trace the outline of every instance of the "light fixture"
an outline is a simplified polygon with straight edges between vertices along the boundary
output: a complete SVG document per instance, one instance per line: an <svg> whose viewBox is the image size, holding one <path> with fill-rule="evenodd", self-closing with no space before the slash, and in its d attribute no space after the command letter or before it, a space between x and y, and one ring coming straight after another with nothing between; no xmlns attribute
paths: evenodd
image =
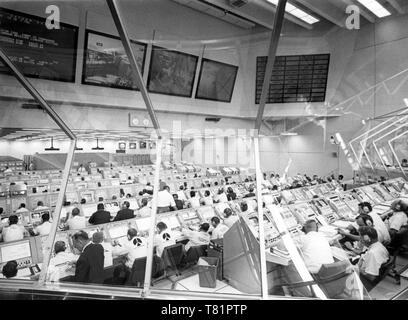
<svg viewBox="0 0 408 320"><path fill-rule="evenodd" d="M376 0L356 0L363 5L369 10L373 13L378 17L381 18L391 15L391 13Z"/></svg>
<svg viewBox="0 0 408 320"><path fill-rule="evenodd" d="M58 151L61 149L57 148L54 148L53 143L53 138L51 138L51 146L50 148L46 148L43 150L48 151Z"/></svg>
<svg viewBox="0 0 408 320"><path fill-rule="evenodd" d="M97 139L97 146L91 149L94 150L104 150L104 148L103 147L99 147L99 140L97 137L96 141Z"/></svg>
<svg viewBox="0 0 408 320"><path fill-rule="evenodd" d="M319 22L320 20L312 16L306 12L293 5L287 2L286 6L285 11L290 14L305 22L309 24L313 24ZM276 7L278 4L279 0L266 0L266 1L275 5Z"/></svg>
<svg viewBox="0 0 408 320"><path fill-rule="evenodd" d="M299 134L296 132L283 132L279 135L284 136L296 136Z"/></svg>

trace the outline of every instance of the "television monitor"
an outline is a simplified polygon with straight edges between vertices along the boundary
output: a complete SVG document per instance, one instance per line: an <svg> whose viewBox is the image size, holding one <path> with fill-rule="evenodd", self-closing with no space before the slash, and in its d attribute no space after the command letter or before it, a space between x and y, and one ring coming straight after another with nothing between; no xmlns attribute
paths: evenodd
<svg viewBox="0 0 408 320"><path fill-rule="evenodd" d="M205 206L197 209L197 210L203 219L207 221L207 222L211 220L212 217L217 216L214 211L214 209L210 206Z"/></svg>
<svg viewBox="0 0 408 320"><path fill-rule="evenodd" d="M139 232L144 232L149 230L150 228L151 218L149 217L145 218L142 218L136 219L136 225ZM170 227L169 224L168 227Z"/></svg>
<svg viewBox="0 0 408 320"><path fill-rule="evenodd" d="M121 224L117 225L110 227L108 231L111 238L111 239L115 239L128 236L127 235L128 229L128 225L126 224Z"/></svg>
<svg viewBox="0 0 408 320"><path fill-rule="evenodd" d="M17 260L25 258L31 257L31 249L29 240L28 240L20 242L14 243L12 243L7 245L1 246L0 251L1 249L1 260L0 262L3 263L14 260Z"/></svg>
<svg viewBox="0 0 408 320"><path fill-rule="evenodd" d="M0 35L0 45L9 57L23 74L28 77L68 82L75 82L75 74L77 47L78 27L64 23L60 23L59 29L48 29L46 25L46 19L44 18L15 11L3 8L0 8ZM10 70L0 61L0 73L10 73Z"/></svg>
<svg viewBox="0 0 408 320"><path fill-rule="evenodd" d="M224 102L231 102L234 86L238 71L238 67L233 65L228 64L203 58L201 64L200 72L198 82L195 98L200 99L210 100Z"/></svg>
<svg viewBox="0 0 408 320"><path fill-rule="evenodd" d="M120 38L110 35L94 31L87 30L85 37L85 51L83 65L83 70L82 83L84 84L125 89L138 90L137 84L133 80L130 64ZM144 65L147 45L143 43L131 40L132 51L136 58L136 60L142 74Z"/></svg>
<svg viewBox="0 0 408 320"><path fill-rule="evenodd" d="M193 55L163 48L155 46L153 46L151 56L150 68L148 78L147 85L149 92L186 97L191 97L192 93L196 70L198 59L198 57Z"/></svg>
<svg viewBox="0 0 408 320"><path fill-rule="evenodd" d="M180 227L180 223L176 216L172 215L165 217L159 217L161 218L157 220L159 220L162 222L164 222L167 226L169 228L172 230Z"/></svg>

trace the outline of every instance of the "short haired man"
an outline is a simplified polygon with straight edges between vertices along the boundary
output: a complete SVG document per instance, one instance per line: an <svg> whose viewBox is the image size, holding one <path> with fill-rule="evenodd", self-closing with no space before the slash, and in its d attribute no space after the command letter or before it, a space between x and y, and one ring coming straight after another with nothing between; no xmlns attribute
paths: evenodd
<svg viewBox="0 0 408 320"><path fill-rule="evenodd" d="M229 208L225 208L223 213L224 215L224 224L229 228L231 228L233 224L239 220L238 216L235 216L231 214L233 213L232 210Z"/></svg>
<svg viewBox="0 0 408 320"><path fill-rule="evenodd" d="M200 200L198 196L197 198L197 194L196 191L193 190L191 191L190 192L189 207L194 208L196 208L200 207Z"/></svg>
<svg viewBox="0 0 408 320"><path fill-rule="evenodd" d="M164 222L160 222L156 225L157 231L157 233L154 238L154 246L156 247L156 251L158 256L161 257L164 249L168 246L170 246L176 244L176 240L175 236L171 230L168 230L167 226Z"/></svg>
<svg viewBox="0 0 408 320"><path fill-rule="evenodd" d="M30 211L26 208L26 204L25 203L21 203L19 207L15 212L17 214L29 212Z"/></svg>
<svg viewBox="0 0 408 320"><path fill-rule="evenodd" d="M213 228L212 232L211 233L211 240L215 239L219 239L223 238L223 236L228 230L229 229L225 224L221 223L220 219L218 217L214 216L215 217L212 217L210 221Z"/></svg>
<svg viewBox="0 0 408 320"><path fill-rule="evenodd" d="M151 208L148 205L148 198L142 198L141 202L141 206L138 210L138 211L137 215L142 217L146 217L150 216L151 212Z"/></svg>
<svg viewBox="0 0 408 320"><path fill-rule="evenodd" d="M176 205L173 197L170 192L170 188L166 185L164 186L163 186L162 190L158 192L157 201L157 212L160 213L167 212L171 210L171 208L176 209Z"/></svg>
<svg viewBox="0 0 408 320"><path fill-rule="evenodd" d="M228 200L227 196L224 192L224 189L222 188L221 187L218 191L217 195L214 198L214 203L221 203L228 202Z"/></svg>
<svg viewBox="0 0 408 320"><path fill-rule="evenodd" d="M55 255L54 257L50 259L49 267L47 273L47 277L48 281L57 281L61 278L69 275L67 266L71 266L75 264L79 257L79 256L72 253L66 252L66 245L64 241L56 241L54 245L54 249Z"/></svg>
<svg viewBox="0 0 408 320"><path fill-rule="evenodd" d="M408 219L406 211L406 205L401 199L395 201L391 204L392 214L388 219L387 222L390 235L392 240L401 228L402 226L407 225L408 221Z"/></svg>
<svg viewBox="0 0 408 320"><path fill-rule="evenodd" d="M113 221L119 221L124 220L131 219L135 217L134 211L131 208L130 210L130 205L129 201L124 201L122 205L122 209L118 211Z"/></svg>
<svg viewBox="0 0 408 320"><path fill-rule="evenodd" d="M84 216L80 216L80 212L79 208L75 207L76 208L73 208L71 213L72 217L67 221L68 228L71 230L80 229L84 229L86 226L86 219Z"/></svg>
<svg viewBox="0 0 408 320"><path fill-rule="evenodd" d="M8 279L13 278L17 276L18 269L17 268L18 265L16 261L14 260L10 261L9 261L3 266L2 271L3 276Z"/></svg>
<svg viewBox="0 0 408 320"><path fill-rule="evenodd" d="M183 201L187 201L187 198L184 192L184 187L182 184L179 188L179 192L178 190L177 193L179 200Z"/></svg>
<svg viewBox="0 0 408 320"><path fill-rule="evenodd" d="M96 225L101 224L108 223L111 221L111 217L110 212L106 211L103 203L99 203L97 206L97 211L94 213L92 215L89 219L88 222L91 224Z"/></svg>
<svg viewBox="0 0 408 320"><path fill-rule="evenodd" d="M204 196L201 201L202 204L206 206L209 206L213 204L214 202L212 196L211 198L211 194L209 190L205 190L204 195Z"/></svg>
<svg viewBox="0 0 408 320"><path fill-rule="evenodd" d="M8 218L9 222L9 226L3 229L2 234L4 243L5 242L9 242L13 241L22 240L24 237L25 233L25 229L23 226L19 225L18 224L19 219L16 215L12 215Z"/></svg>
<svg viewBox="0 0 408 320"><path fill-rule="evenodd" d="M364 226L359 228L360 240L368 249L365 254L362 255L359 261L358 266L360 274L360 278L368 291L372 287L371 283L377 279L380 274L380 269L383 264L389 260L389 254L386 248L378 240L378 234L376 229L372 227L368 226Z"/></svg>
<svg viewBox="0 0 408 320"><path fill-rule="evenodd" d="M183 225L182 234L186 236L189 240L185 246L185 249L187 253L189 249L194 246L207 245L210 243L209 225L208 223L204 223L202 224L201 224L198 231L194 231L189 229L184 226Z"/></svg>
<svg viewBox="0 0 408 320"><path fill-rule="evenodd" d="M44 206L43 202L42 201L38 201L37 203L37 207L33 210L35 211L44 210L50 209L48 207Z"/></svg>
<svg viewBox="0 0 408 320"><path fill-rule="evenodd" d="M36 235L40 235L42 236L47 235L50 233L51 227L52 225L50 221L50 217L49 213L44 213L41 217L42 223L36 227L34 228L34 232Z"/></svg>
<svg viewBox="0 0 408 320"><path fill-rule="evenodd" d="M181 210L185 207L183 205L183 201L178 199L178 195L177 194L173 194L173 198L176 205L177 210Z"/></svg>
<svg viewBox="0 0 408 320"><path fill-rule="evenodd" d="M305 235L301 237L300 242L300 247L302 251L304 260L306 265L308 269L311 273L318 273L318 272L323 264L329 264L334 262L334 260L328 240L320 233L318 231L318 226L315 220L307 220L304 225Z"/></svg>
<svg viewBox="0 0 408 320"><path fill-rule="evenodd" d="M80 256L77 261L76 266L74 281L84 283L103 283L104 277L104 249L101 244L97 244L91 243L87 233L82 230L73 235L73 246L81 252Z"/></svg>

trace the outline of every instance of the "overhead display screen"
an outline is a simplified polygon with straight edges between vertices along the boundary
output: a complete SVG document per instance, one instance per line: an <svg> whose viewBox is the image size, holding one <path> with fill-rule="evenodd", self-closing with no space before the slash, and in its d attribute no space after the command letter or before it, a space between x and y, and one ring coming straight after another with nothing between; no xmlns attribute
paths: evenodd
<svg viewBox="0 0 408 320"><path fill-rule="evenodd" d="M163 94L187 97L191 97L192 93L198 59L197 56L153 46L151 57L150 67L148 79L148 90L153 93L159 93Z"/></svg>
<svg viewBox="0 0 408 320"><path fill-rule="evenodd" d="M282 103L305 102L324 102L325 100L328 74L329 68L330 54L317 54L314 55L277 56L275 62L269 87L269 91L267 95L266 103ZM261 95L267 61L267 56L258 56L256 66L256 82L255 103L259 104Z"/></svg>
<svg viewBox="0 0 408 320"><path fill-rule="evenodd" d="M87 30L85 39L86 39L85 47L86 51L84 55L84 65L83 70L82 83L108 87L138 90L137 84L133 82L132 73L129 61L121 41L119 37L109 35L98 32ZM145 58L147 45L142 43L131 40L131 46L141 73L143 74L143 69Z"/></svg>
<svg viewBox="0 0 408 320"><path fill-rule="evenodd" d="M18 12L7 9L0 8L0 45L4 50L12 61L25 76L36 78L69 82L75 82L75 69L77 48L78 28L64 23L60 23L60 29L48 29L45 23L46 19L39 17ZM0 61L0 72L10 74L10 70Z"/></svg>
<svg viewBox="0 0 408 320"><path fill-rule="evenodd" d="M231 102L232 95L237 74L238 68L239 67L203 58L201 66L196 95L195 97L201 99L211 100L225 102Z"/></svg>

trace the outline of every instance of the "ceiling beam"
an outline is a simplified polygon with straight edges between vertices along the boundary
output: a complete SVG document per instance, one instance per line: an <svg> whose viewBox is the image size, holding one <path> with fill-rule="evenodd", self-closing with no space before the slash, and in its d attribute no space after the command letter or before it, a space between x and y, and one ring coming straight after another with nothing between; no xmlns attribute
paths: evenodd
<svg viewBox="0 0 408 320"><path fill-rule="evenodd" d="M319 15L320 16L342 28L345 27L344 19L344 13L341 13L341 18L338 14L336 18L336 14L339 10L332 5L326 0L320 1L322 0L316 0L312 2L307 0L296 0L296 2L300 4Z"/></svg>
<svg viewBox="0 0 408 320"><path fill-rule="evenodd" d="M399 3L395 0L384 0L387 2L400 14L404 14L405 12L404 10Z"/></svg>
<svg viewBox="0 0 408 320"><path fill-rule="evenodd" d="M354 5L360 8L360 12L362 16L370 22L373 23L375 22L375 16L370 13L369 12L365 7L355 0L344 0L342 1L348 5Z"/></svg>

